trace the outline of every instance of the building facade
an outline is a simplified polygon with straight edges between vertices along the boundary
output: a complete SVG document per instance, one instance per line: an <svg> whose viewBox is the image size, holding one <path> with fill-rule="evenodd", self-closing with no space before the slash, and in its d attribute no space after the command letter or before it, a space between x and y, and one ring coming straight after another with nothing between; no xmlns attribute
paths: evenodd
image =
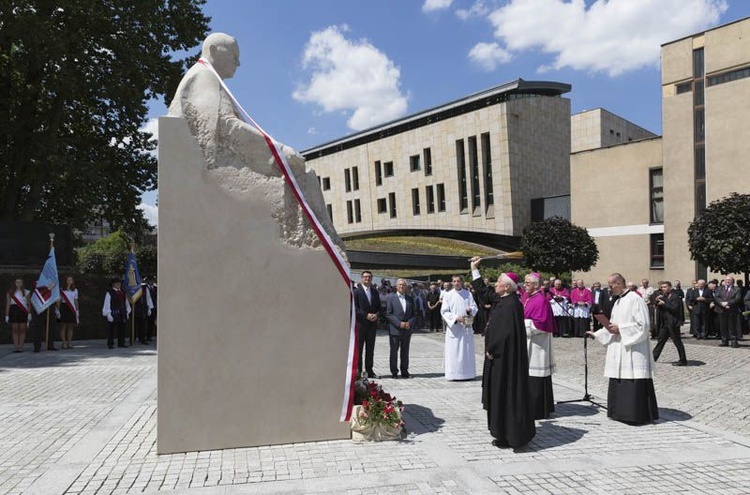
<svg viewBox="0 0 750 495"><path fill-rule="evenodd" d="M583 151L655 137L655 134L629 121L602 108L592 109L571 115L571 153Z"/></svg>
<svg viewBox="0 0 750 495"><path fill-rule="evenodd" d="M336 229L342 238L383 233L449 236L483 234L501 247L513 248L517 244L523 229L531 220L531 200L535 198L565 195L569 193L570 119L570 100L561 96L570 91L570 85L548 82L532 82L519 79L510 83L301 152L320 178L324 198Z"/></svg>
<svg viewBox="0 0 750 495"><path fill-rule="evenodd" d="M688 281L713 275L691 260L688 245L688 226L710 202L723 198L733 192L750 193L750 167L744 162L750 151L750 142L745 135L750 119L750 17L662 45L662 104L663 138L573 154L571 158L571 209L573 223L589 228L599 247L601 259L593 271L581 276L603 280L610 271L621 271L627 277ZM612 211L607 217L591 211L591 198L606 199L600 192L610 190L620 205L610 201Z"/></svg>

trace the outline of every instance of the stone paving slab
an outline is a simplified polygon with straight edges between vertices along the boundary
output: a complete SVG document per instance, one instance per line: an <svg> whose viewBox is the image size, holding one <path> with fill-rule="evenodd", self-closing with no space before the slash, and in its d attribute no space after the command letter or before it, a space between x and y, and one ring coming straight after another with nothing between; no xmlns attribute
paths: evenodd
<svg viewBox="0 0 750 495"><path fill-rule="evenodd" d="M145 347L108 350L102 341L88 341L69 351L13 354L7 345L0 348L0 493L81 494L191 493L201 494L272 493L367 494L374 493L609 493L750 493L750 441L748 435L750 408L750 350L686 344L691 367L671 367L677 355L671 343L665 348L655 382L662 419L650 426L632 427L606 419L606 412L584 401L557 405L553 418L537 422L537 435L530 444L516 451L492 447L481 402L481 381L448 382L443 379L443 334L415 334L411 355L413 380L381 379L383 386L406 404L407 440L366 445L348 441L318 442L156 456L156 351ZM583 397L583 341L579 339L554 339L559 371L554 378L556 400L574 400ZM605 349L589 341L589 391L598 399L606 396L606 380L601 376ZM387 371L387 339L380 335L376 349L376 370ZM477 354L477 369L481 371L481 355Z"/></svg>

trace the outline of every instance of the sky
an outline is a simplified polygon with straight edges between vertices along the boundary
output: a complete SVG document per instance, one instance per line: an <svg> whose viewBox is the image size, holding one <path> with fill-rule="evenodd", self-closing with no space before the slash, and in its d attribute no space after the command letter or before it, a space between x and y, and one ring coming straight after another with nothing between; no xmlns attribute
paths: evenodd
<svg viewBox="0 0 750 495"><path fill-rule="evenodd" d="M573 85L569 97L573 114L600 106L653 132L661 134L660 44L750 16L750 0L312 0L208 0L203 10L211 18L210 31L230 34L239 40L241 66L227 85L250 115L275 139L300 151L394 119L418 112L516 79L557 81ZM142 207L150 222L156 225L158 191L143 195ZM162 101L152 101L146 131L155 132L157 117L167 113Z"/></svg>

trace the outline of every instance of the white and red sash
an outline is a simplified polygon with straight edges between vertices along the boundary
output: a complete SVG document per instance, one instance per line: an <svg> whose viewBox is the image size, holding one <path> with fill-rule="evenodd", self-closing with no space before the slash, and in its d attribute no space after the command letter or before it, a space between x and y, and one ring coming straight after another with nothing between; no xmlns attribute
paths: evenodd
<svg viewBox="0 0 750 495"><path fill-rule="evenodd" d="M77 317L77 310L75 306L70 300L64 290L60 292L60 293L64 303L68 306L75 316Z"/></svg>
<svg viewBox="0 0 750 495"><path fill-rule="evenodd" d="M26 303L21 301L16 297L15 292L13 292L9 294L15 303L24 313L28 314L30 310ZM25 302L25 297L24 300Z"/></svg>
<svg viewBox="0 0 750 495"><path fill-rule="evenodd" d="M291 169L283 155L279 150L277 143L258 125L242 107L233 95L224 81L216 71L210 62L204 58L200 58L198 63L204 66L215 75L221 86L227 94L239 115L244 121L257 129L263 137L286 181L321 242L340 274L350 293L350 332L344 397L341 414L341 421L349 421L353 404L353 392L357 369L358 350L357 337L357 328L355 308L348 265L336 250L332 241L322 226L304 197Z"/></svg>

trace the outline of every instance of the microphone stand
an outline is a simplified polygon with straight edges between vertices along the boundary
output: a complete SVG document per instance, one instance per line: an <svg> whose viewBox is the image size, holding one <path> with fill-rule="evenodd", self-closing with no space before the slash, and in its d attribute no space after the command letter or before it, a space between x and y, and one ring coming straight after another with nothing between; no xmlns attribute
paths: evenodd
<svg viewBox="0 0 750 495"><path fill-rule="evenodd" d="M588 377L589 373L588 358L588 345L589 335L584 334L583 350L584 362L584 394L581 399L577 399L562 401L558 401L557 404L562 404L584 402L588 403L599 408L606 409L605 406L593 400L595 397L589 394L588 385ZM570 316L573 317L568 310L563 307Z"/></svg>

